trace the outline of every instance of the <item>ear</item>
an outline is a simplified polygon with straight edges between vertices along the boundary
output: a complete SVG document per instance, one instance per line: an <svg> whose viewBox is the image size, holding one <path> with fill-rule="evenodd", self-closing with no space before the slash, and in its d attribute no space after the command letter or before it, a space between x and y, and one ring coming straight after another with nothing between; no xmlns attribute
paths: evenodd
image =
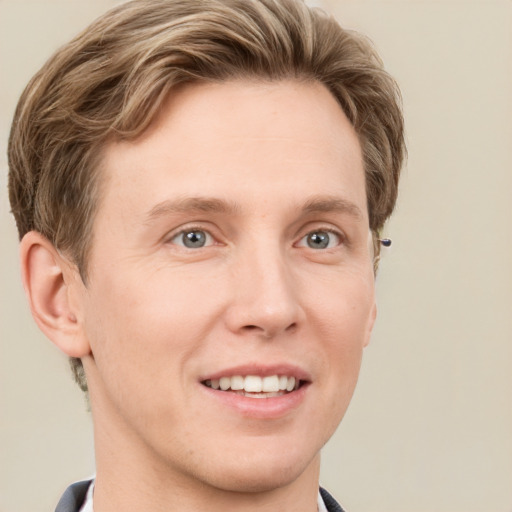
<svg viewBox="0 0 512 512"><path fill-rule="evenodd" d="M80 301L76 299L80 292L80 288L85 289L76 267L58 252L50 241L39 233L32 231L23 236L20 246L21 268L23 284L30 306L32 314L37 324L44 334L68 356L80 358L90 353L90 347L82 327L80 309Z"/></svg>
<svg viewBox="0 0 512 512"><path fill-rule="evenodd" d="M377 306L375 301L374 300L372 307L369 320L367 333L366 334L366 338L363 347L365 347L369 344L374 325L376 320L377 314Z"/></svg>

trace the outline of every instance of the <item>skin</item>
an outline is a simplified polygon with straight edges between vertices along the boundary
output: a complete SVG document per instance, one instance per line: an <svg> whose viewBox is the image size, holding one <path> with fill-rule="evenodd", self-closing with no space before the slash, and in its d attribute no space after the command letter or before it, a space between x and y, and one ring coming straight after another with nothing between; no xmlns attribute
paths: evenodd
<svg viewBox="0 0 512 512"><path fill-rule="evenodd" d="M102 164L102 195L94 223L87 284L85 287L74 266L37 233L29 233L22 242L24 283L39 325L66 354L82 357L90 389L97 458L95 512L121 510L251 510L316 511L320 450L334 432L348 407L376 315L363 164L357 135L334 98L320 83L240 81L186 86L175 91L149 130L136 141L115 142L106 147ZM275 364L301 372L306 382L300 397L274 414L261 399L248 399L233 406L200 383L206 377L240 366L264 371ZM204 247L189 248L183 245L183 232L200 232L207 236ZM328 235L330 242L324 250L308 246L308 233ZM257 411L247 401L258 400Z"/></svg>

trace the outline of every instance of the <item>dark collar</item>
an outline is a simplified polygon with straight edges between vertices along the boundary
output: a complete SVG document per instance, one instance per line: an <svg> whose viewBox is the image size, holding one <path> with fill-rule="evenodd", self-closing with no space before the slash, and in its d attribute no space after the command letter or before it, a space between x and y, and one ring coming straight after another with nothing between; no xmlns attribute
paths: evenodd
<svg viewBox="0 0 512 512"><path fill-rule="evenodd" d="M57 505L55 512L78 512L80 509L85 499L91 480L86 480L75 483L68 487Z"/></svg>
<svg viewBox="0 0 512 512"><path fill-rule="evenodd" d="M75 483L68 487L59 502L54 512L78 512L80 509L85 499L91 480L86 480ZM340 505L336 501L325 489L320 488L320 492L328 511L331 512L344 512Z"/></svg>
<svg viewBox="0 0 512 512"><path fill-rule="evenodd" d="M328 511L331 512L344 512L340 505L337 502L325 489L321 488L320 489L320 493Z"/></svg>

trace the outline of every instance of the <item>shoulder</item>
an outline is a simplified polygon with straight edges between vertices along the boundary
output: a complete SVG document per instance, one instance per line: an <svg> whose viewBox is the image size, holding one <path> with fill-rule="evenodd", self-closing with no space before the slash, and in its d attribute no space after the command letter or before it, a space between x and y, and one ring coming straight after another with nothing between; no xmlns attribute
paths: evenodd
<svg viewBox="0 0 512 512"><path fill-rule="evenodd" d="M78 512L83 503L89 487L92 481L93 480L84 480L71 485L67 488L56 507L55 512Z"/></svg>
<svg viewBox="0 0 512 512"><path fill-rule="evenodd" d="M344 512L344 511L338 503L325 489L321 488L320 489L320 493L328 511L329 512Z"/></svg>

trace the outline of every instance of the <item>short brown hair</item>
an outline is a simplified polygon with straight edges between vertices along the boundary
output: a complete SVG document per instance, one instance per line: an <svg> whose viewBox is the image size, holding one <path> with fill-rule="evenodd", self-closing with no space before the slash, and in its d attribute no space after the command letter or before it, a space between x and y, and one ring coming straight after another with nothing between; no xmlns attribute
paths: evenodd
<svg viewBox="0 0 512 512"><path fill-rule="evenodd" d="M358 134L364 157L370 226L375 239L395 206L399 175L405 151L399 91L394 80L384 71L381 61L369 41L356 33L342 29L334 19L319 9L307 7L302 0L134 0L111 10L56 52L28 84L17 106L9 142L9 195L20 238L31 229L42 233L60 250L68 253L78 267L85 282L87 274L87 255L91 245L91 228L99 193L99 168L102 146L109 140L135 138L146 129L174 87L187 82L208 81L220 82L240 78L271 80L289 79L314 80L324 84L336 98ZM80 360L72 360L75 376L84 390L86 385Z"/></svg>

